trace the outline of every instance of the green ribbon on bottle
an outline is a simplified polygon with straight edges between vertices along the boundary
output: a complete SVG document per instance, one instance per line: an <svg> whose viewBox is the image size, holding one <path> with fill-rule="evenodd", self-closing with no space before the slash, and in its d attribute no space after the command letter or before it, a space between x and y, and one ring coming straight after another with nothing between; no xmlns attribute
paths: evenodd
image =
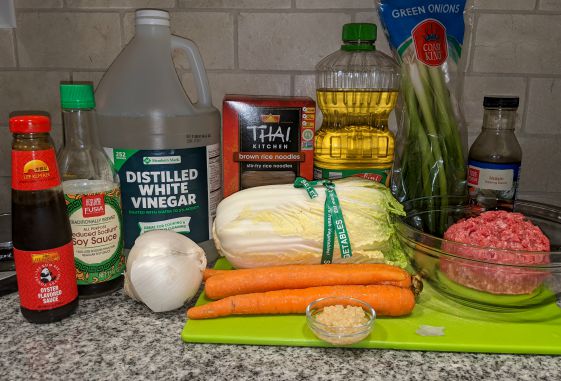
<svg viewBox="0 0 561 381"><path fill-rule="evenodd" d="M315 190L315 186L322 185L325 187L326 197L324 208L324 232L323 249L321 263L324 264L332 263L335 237L336 237L339 245L340 253L342 258L348 258L352 256L352 252L350 240L342 212L341 206L335 190L335 184L329 180L319 180L309 181L301 177L297 177L294 182L294 187L305 189L309 197L313 199L319 196L318 192Z"/></svg>

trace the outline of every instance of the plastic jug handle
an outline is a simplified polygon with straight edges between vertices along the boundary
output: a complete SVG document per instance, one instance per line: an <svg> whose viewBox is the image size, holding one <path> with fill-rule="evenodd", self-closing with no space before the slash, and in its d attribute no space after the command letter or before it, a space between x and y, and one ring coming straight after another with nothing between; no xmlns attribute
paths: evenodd
<svg viewBox="0 0 561 381"><path fill-rule="evenodd" d="M212 102L208 80L201 55L197 47L193 41L176 36L172 36L171 41L172 50L176 48L183 50L186 54L194 77L197 90L198 98L197 106L205 106L212 107Z"/></svg>

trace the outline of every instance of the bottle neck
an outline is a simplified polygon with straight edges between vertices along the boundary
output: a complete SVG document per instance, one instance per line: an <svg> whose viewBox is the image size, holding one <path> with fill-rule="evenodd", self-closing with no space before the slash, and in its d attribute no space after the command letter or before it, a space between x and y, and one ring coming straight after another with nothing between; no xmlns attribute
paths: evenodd
<svg viewBox="0 0 561 381"><path fill-rule="evenodd" d="M50 149L54 147L54 146L49 133L14 133L13 136L12 149L15 150L27 151L44 150Z"/></svg>
<svg viewBox="0 0 561 381"><path fill-rule="evenodd" d="M362 41L358 40L360 41L344 41L344 45L341 45L341 50L346 51L374 51L376 50L375 45L375 41Z"/></svg>
<svg viewBox="0 0 561 381"><path fill-rule="evenodd" d="M147 37L160 36L169 38L171 35L171 33L169 25L164 25L142 24L136 24L135 29L135 36L140 37Z"/></svg>
<svg viewBox="0 0 561 381"><path fill-rule="evenodd" d="M94 127L94 119L95 115L92 109L63 109L64 137L64 144L65 148L80 149L100 146L95 134Z"/></svg>
<svg viewBox="0 0 561 381"><path fill-rule="evenodd" d="M516 115L516 109L485 109L484 113L483 122L483 129L492 130L508 130L512 131L515 127Z"/></svg>

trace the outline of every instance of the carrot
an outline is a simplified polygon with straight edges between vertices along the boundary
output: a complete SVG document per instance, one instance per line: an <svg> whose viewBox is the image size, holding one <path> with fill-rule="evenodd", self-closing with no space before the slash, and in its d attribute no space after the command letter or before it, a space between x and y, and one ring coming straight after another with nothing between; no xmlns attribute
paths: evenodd
<svg viewBox="0 0 561 381"><path fill-rule="evenodd" d="M211 299L220 299L228 296L285 289L299 289L311 287L341 285L355 285L384 284L407 288L411 286L411 275L406 271L398 267L384 264L329 264L321 265L293 265L222 271L217 270L205 279L205 295Z"/></svg>
<svg viewBox="0 0 561 381"><path fill-rule="evenodd" d="M304 313L308 304L319 298L330 296L343 296L352 297L369 303L379 316L402 316L410 313L415 305L415 298L413 292L410 288L405 288L388 285L345 285L343 286L332 286L314 287L303 289L281 290L231 296L199 306L192 307L187 312L187 318L192 319L201 319L214 318L232 315L281 314Z"/></svg>
<svg viewBox="0 0 561 381"><path fill-rule="evenodd" d="M205 280L205 281L209 278L213 276L231 272L233 270L220 270L208 268L207 267L204 271L203 276L203 280Z"/></svg>

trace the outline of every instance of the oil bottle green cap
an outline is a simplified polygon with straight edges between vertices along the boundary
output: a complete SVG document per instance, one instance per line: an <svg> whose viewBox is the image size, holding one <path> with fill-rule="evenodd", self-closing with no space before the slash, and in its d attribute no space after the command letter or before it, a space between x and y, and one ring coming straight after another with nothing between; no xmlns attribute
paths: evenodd
<svg viewBox="0 0 561 381"><path fill-rule="evenodd" d="M63 109L95 109L95 101L93 88L92 84L60 84L60 91L61 105Z"/></svg>
<svg viewBox="0 0 561 381"><path fill-rule="evenodd" d="M348 23L343 26L342 33L342 40L345 41L372 42L376 41L377 35L377 25L370 23Z"/></svg>

